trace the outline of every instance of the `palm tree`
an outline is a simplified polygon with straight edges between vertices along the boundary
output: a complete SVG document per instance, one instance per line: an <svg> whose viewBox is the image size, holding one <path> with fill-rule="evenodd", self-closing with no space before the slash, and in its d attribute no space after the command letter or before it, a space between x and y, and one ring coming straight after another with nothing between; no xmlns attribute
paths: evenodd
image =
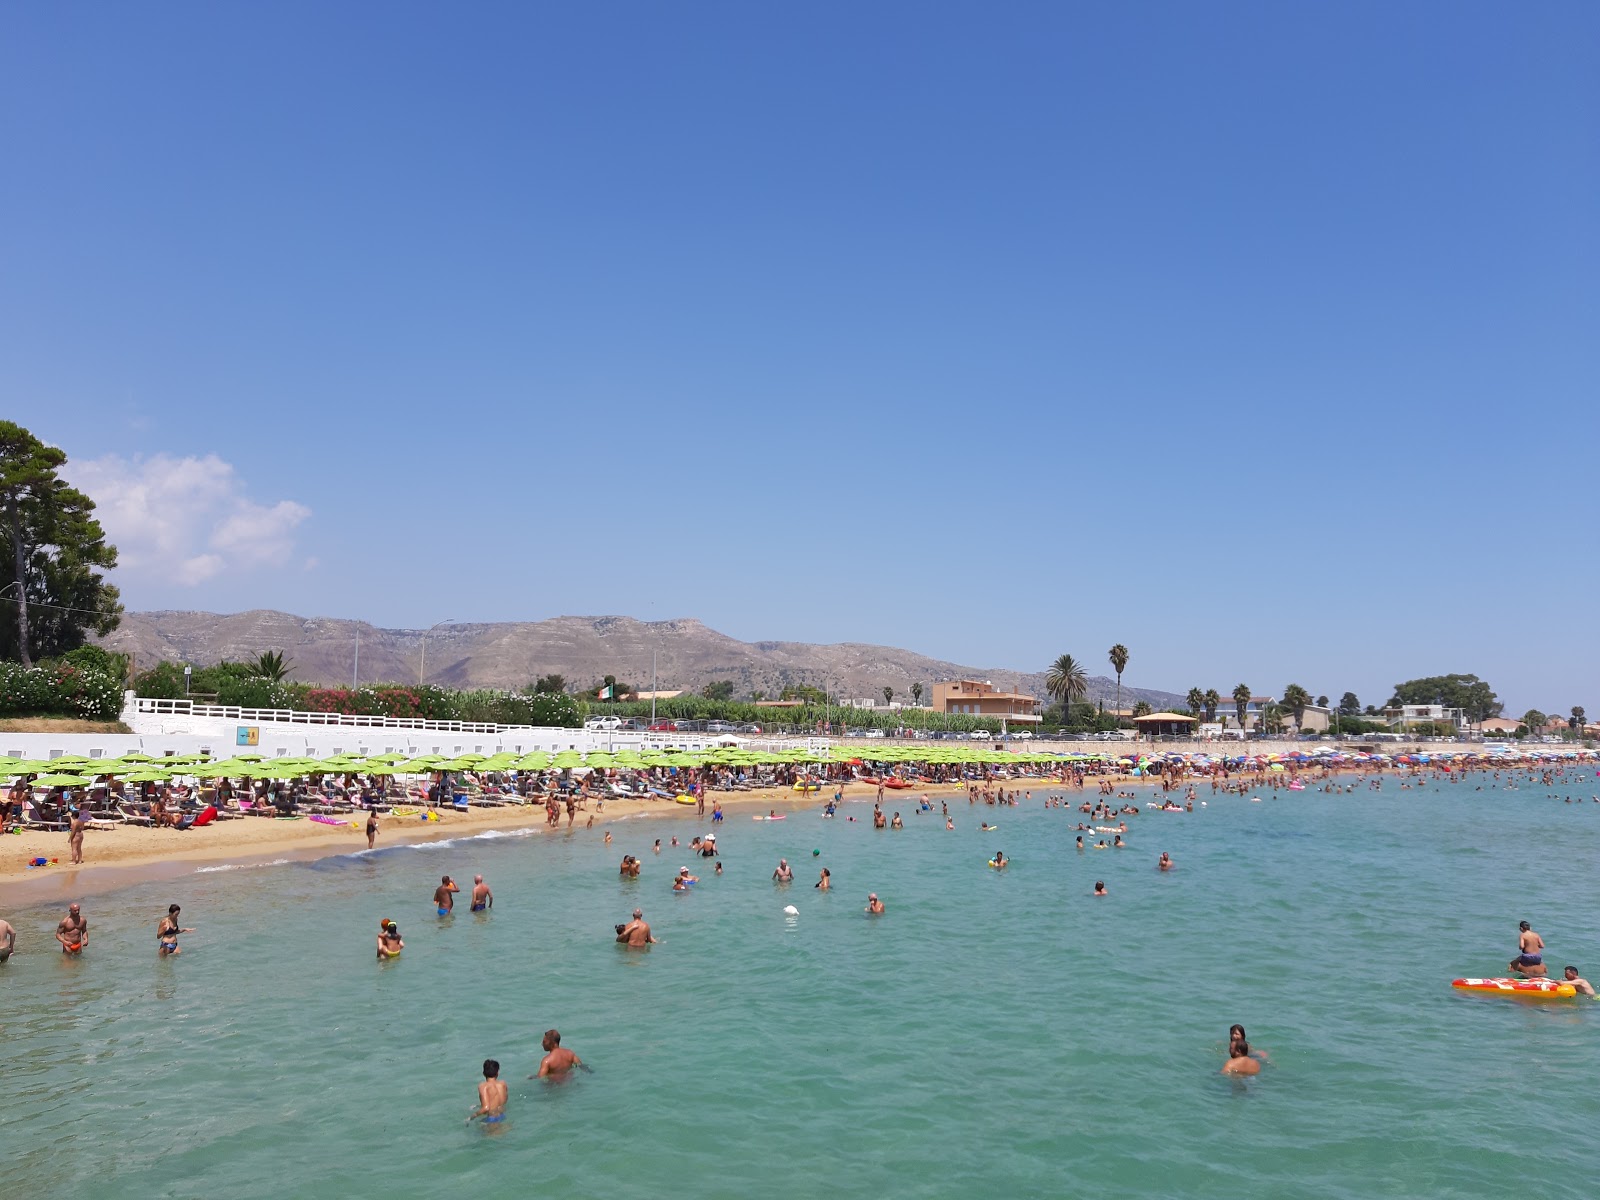
<svg viewBox="0 0 1600 1200"><path fill-rule="evenodd" d="M1207 723L1215 723L1221 699L1220 695L1215 688L1205 690L1203 698L1204 709Z"/></svg>
<svg viewBox="0 0 1600 1200"><path fill-rule="evenodd" d="M1186 703L1190 713L1197 716L1202 712L1204 701L1204 693L1199 687L1190 687L1186 697Z"/></svg>
<svg viewBox="0 0 1600 1200"><path fill-rule="evenodd" d="M292 669L282 653L277 651L269 651L261 654L252 662L248 664L253 675L276 682L281 682L291 673Z"/></svg>
<svg viewBox="0 0 1600 1200"><path fill-rule="evenodd" d="M1581 731L1586 722L1586 716L1585 707L1581 706L1573 706L1570 711L1569 728L1574 731Z"/></svg>
<svg viewBox="0 0 1600 1200"><path fill-rule="evenodd" d="M1135 702L1131 711L1131 715L1135 718L1148 715L1152 712L1151 705L1146 701L1141 699Z"/></svg>
<svg viewBox="0 0 1600 1200"><path fill-rule="evenodd" d="M923 692L923 685L919 682L914 682L911 686L910 691L914 704L920 707L920 703Z"/></svg>
<svg viewBox="0 0 1600 1200"><path fill-rule="evenodd" d="M1088 680L1084 667L1069 654L1063 654L1050 665L1046 673L1046 689L1048 694L1061 703L1064 722L1069 714L1071 703L1082 699L1087 692Z"/></svg>
<svg viewBox="0 0 1600 1200"><path fill-rule="evenodd" d="M1241 731L1246 731L1246 716L1252 692L1248 684L1240 683L1233 690L1231 694L1234 701L1236 714Z"/></svg>
<svg viewBox="0 0 1600 1200"><path fill-rule="evenodd" d="M1263 727L1270 732L1278 732L1282 730L1284 711L1282 706L1274 701L1264 706L1261 716Z"/></svg>
<svg viewBox="0 0 1600 1200"><path fill-rule="evenodd" d="M1119 642L1111 647L1108 657L1116 675L1116 716L1120 721L1120 687L1122 675L1129 659L1129 650Z"/></svg>
<svg viewBox="0 0 1600 1200"><path fill-rule="evenodd" d="M1305 709L1311 704L1311 697L1308 691L1300 685L1292 683L1286 687L1281 701L1283 708L1292 714L1297 734L1301 731Z"/></svg>
<svg viewBox="0 0 1600 1200"><path fill-rule="evenodd" d="M1521 723L1527 727L1530 733L1537 733L1548 721L1546 714L1536 709L1530 709L1522 716Z"/></svg>
<svg viewBox="0 0 1600 1200"><path fill-rule="evenodd" d="M886 707L890 705L894 691L893 686L885 686L882 690Z"/></svg>

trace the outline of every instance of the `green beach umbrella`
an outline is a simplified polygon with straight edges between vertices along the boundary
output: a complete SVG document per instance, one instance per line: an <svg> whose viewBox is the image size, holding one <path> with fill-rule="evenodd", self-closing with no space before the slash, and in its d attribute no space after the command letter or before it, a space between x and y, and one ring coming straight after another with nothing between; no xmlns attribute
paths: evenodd
<svg viewBox="0 0 1600 1200"><path fill-rule="evenodd" d="M40 787L76 787L88 785L92 780L80 776L55 773L38 776L33 782L33 786Z"/></svg>

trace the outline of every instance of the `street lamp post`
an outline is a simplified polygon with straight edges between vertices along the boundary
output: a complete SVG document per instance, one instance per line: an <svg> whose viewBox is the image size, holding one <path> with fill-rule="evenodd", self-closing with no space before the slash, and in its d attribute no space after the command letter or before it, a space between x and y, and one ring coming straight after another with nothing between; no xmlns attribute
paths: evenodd
<svg viewBox="0 0 1600 1200"><path fill-rule="evenodd" d="M455 623L455 619L448 619L436 623L421 634L421 655L419 665L419 687L425 683L425 667L426 641L428 634L442 626Z"/></svg>

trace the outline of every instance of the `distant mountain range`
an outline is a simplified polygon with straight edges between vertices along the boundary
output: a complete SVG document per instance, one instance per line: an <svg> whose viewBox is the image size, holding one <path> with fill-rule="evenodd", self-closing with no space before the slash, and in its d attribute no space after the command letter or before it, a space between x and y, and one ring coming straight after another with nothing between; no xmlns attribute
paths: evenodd
<svg viewBox="0 0 1600 1200"><path fill-rule="evenodd" d="M651 687L651 652L655 652L658 689L696 691L716 680L732 681L737 699L758 691L775 698L787 685L810 685L850 698L880 697L885 685L893 688L897 699L909 699L911 684L920 681L927 696L935 682L967 677L991 681L996 687L1044 697L1044 673L962 665L895 648L853 643L821 645L781 641L741 642L692 619L643 622L625 616L559 617L541 621L448 625L430 631L383 629L357 621L302 617L269 609L235 614L171 611L128 613L104 645L134 655L139 671L166 659L201 665L250 659L266 651L281 651L291 662L294 680L333 686L351 682L359 634L359 679L361 683L417 681L425 653L427 682L459 688L519 688L548 673L563 675L571 691L588 689L608 674L641 690ZM1183 703L1176 693L1129 686L1125 681L1121 695L1126 706L1142 698L1159 710ZM1089 680L1089 700L1112 702L1115 679L1096 675Z"/></svg>

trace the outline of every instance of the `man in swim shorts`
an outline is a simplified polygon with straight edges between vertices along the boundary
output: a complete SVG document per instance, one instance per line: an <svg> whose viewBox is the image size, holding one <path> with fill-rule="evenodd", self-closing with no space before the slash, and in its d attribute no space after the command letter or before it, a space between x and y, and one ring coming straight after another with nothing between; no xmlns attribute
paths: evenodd
<svg viewBox="0 0 1600 1200"><path fill-rule="evenodd" d="M470 908L470 912L483 912L492 907L493 901L492 890L484 883L482 875L475 875Z"/></svg>
<svg viewBox="0 0 1600 1200"><path fill-rule="evenodd" d="M884 913L885 907L883 903L879 898L876 893L870 893L865 911L870 914L875 915L880 915Z"/></svg>
<svg viewBox="0 0 1600 1200"><path fill-rule="evenodd" d="M774 880L779 882L788 883L793 881L793 876L792 871L788 864L786 859L780 857L780 861L772 876Z"/></svg>
<svg viewBox="0 0 1600 1200"><path fill-rule="evenodd" d="M7 922L0 919L0 963L6 962L15 950L15 929Z"/></svg>
<svg viewBox="0 0 1600 1200"><path fill-rule="evenodd" d="M583 1066L580 1058L573 1052L561 1047L559 1030L551 1029L545 1032L541 1043L546 1053L534 1078L540 1078L565 1075L575 1066Z"/></svg>
<svg viewBox="0 0 1600 1200"><path fill-rule="evenodd" d="M460 890L449 875L443 875L441 884L434 893L434 900L439 916L450 915L453 909L453 895Z"/></svg>
<svg viewBox="0 0 1600 1200"><path fill-rule="evenodd" d="M635 948L656 943L649 925L643 919L641 909L635 908L631 922L620 928L616 936L616 942Z"/></svg>
<svg viewBox="0 0 1600 1200"><path fill-rule="evenodd" d="M81 916L79 904L74 903L69 906L69 913L58 925L55 935L62 948L64 954L77 954L88 946L88 931L86 919Z"/></svg>
<svg viewBox="0 0 1600 1200"><path fill-rule="evenodd" d="M469 1121L481 1117L486 1124L498 1123L504 1119L504 1109L508 1099L508 1085L499 1078L500 1065L497 1060L489 1059L483 1062L484 1081L478 1085L479 1107L469 1116Z"/></svg>
<svg viewBox="0 0 1600 1200"><path fill-rule="evenodd" d="M1530 978L1540 978L1547 977L1548 972L1542 961L1543 940L1536 932L1532 931L1529 922L1523 920L1519 925L1519 954L1508 965L1508 972Z"/></svg>
<svg viewBox="0 0 1600 1200"><path fill-rule="evenodd" d="M1580 976L1576 967L1569 965L1563 968L1563 981L1573 986L1579 994L1591 997L1596 997L1596 990L1588 981Z"/></svg>

